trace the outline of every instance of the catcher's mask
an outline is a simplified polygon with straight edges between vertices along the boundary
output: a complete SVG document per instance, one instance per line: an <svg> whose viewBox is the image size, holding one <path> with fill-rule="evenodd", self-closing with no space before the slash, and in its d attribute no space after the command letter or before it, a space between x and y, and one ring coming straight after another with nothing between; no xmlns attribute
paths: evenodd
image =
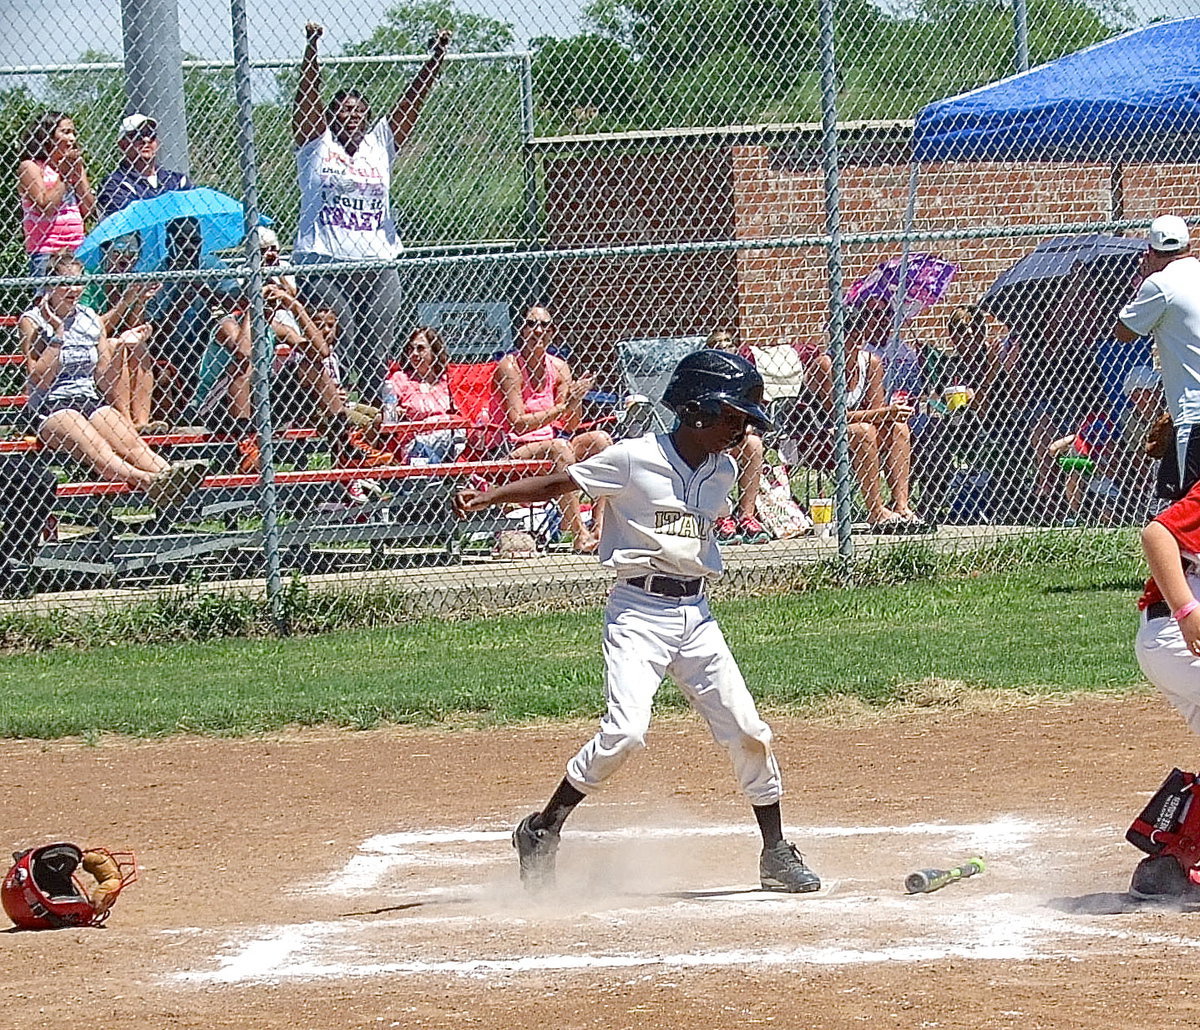
<svg viewBox="0 0 1200 1030"><path fill-rule="evenodd" d="M750 422L760 430L771 429L771 421L763 405L764 380L752 363L739 355L713 349L705 349L686 355L675 369L663 395L663 403L677 414L682 421L701 429L717 422L723 407L728 407L745 414Z"/></svg>
<svg viewBox="0 0 1200 1030"><path fill-rule="evenodd" d="M23 929L47 929L64 927L99 926L107 919L113 903L122 889L137 878L135 857L129 852L112 852L102 848L83 850L71 843L59 842L13 854L14 862L0 886L0 900L5 911L16 926ZM80 865L97 880L90 896L76 875Z"/></svg>

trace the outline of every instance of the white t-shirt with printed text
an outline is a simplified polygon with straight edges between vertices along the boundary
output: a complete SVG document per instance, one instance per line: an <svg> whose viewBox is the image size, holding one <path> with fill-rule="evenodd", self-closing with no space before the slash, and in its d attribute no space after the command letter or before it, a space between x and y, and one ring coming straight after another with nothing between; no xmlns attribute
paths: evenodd
<svg viewBox="0 0 1200 1030"><path fill-rule="evenodd" d="M295 249L296 255L311 254L343 260L393 259L401 249L391 211L390 196L392 165L396 152L394 137L386 119L380 119L366 135L352 156L338 143L329 129L313 140L297 148L296 155L301 203Z"/></svg>
<svg viewBox="0 0 1200 1030"><path fill-rule="evenodd" d="M600 564L615 570L619 577L627 578L659 573L686 578L720 576L723 566L713 530L713 521L729 512L729 495L738 474L734 461L725 453L711 454L695 470L680 456L668 434L648 434L638 438L621 441L590 458L566 468L572 479L593 498L605 498L606 505L599 544Z"/></svg>
<svg viewBox="0 0 1200 1030"><path fill-rule="evenodd" d="M1200 261L1192 257L1177 259L1145 279L1136 297L1122 308L1118 317L1130 330L1141 335L1152 335L1158 352L1167 404L1176 425L1200 423Z"/></svg>

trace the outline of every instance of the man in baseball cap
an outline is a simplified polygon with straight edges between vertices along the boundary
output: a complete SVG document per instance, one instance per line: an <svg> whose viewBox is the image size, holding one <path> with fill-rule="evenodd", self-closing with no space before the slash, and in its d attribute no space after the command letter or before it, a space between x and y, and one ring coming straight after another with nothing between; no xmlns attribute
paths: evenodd
<svg viewBox="0 0 1200 1030"><path fill-rule="evenodd" d="M159 144L156 119L138 111L123 117L118 127L117 146L121 154L121 161L102 186L98 198L101 219L120 210L134 200L151 198L170 191L191 189L192 185L185 173L160 168L158 164Z"/></svg>
<svg viewBox="0 0 1200 1030"><path fill-rule="evenodd" d="M1148 234L1149 247L1159 254L1173 254L1188 251L1190 243L1190 237L1187 225L1182 218L1174 215L1165 215L1155 218L1151 223Z"/></svg>
<svg viewBox="0 0 1200 1030"><path fill-rule="evenodd" d="M1178 500L1200 479L1200 403L1200 261L1190 255L1190 232L1184 219L1176 215L1162 215L1152 220L1147 235L1148 249L1140 268L1144 278L1135 298L1122 307L1113 333L1118 341L1131 342L1142 336L1152 336L1159 356L1162 381L1175 432L1175 447L1169 448L1160 466L1157 493L1164 500Z"/></svg>

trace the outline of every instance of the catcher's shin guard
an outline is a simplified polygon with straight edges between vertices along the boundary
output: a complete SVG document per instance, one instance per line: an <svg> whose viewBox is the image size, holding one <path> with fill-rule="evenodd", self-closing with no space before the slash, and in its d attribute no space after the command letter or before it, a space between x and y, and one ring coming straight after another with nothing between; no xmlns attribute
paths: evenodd
<svg viewBox="0 0 1200 1030"><path fill-rule="evenodd" d="M1176 857L1186 871L1200 861L1200 785L1195 775L1174 768L1142 812L1133 822L1126 834L1126 841L1150 855L1168 854Z"/></svg>

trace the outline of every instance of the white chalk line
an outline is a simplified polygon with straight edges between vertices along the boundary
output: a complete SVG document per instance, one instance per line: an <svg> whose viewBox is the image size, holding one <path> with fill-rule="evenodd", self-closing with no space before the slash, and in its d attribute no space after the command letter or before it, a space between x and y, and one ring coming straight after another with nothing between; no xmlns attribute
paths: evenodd
<svg viewBox="0 0 1200 1030"><path fill-rule="evenodd" d="M638 968L682 969L736 966L837 965L890 962L925 962L954 958L1013 961L1075 957L1071 940L1089 946L1147 944L1198 949L1200 941L1180 935L1142 932L1127 925L1105 926L1042 907L1034 898L1004 893L941 895L935 900L862 890L842 892L842 881L829 881L820 893L802 898L746 891L744 885L695 891L630 894L612 890L604 899L568 898L533 904L518 888L502 898L494 885L433 886L403 893L409 903L443 905L441 913L411 911L401 918L323 920L290 926L249 928L220 948L216 968L182 971L171 978L181 984L254 984L382 976L497 977L539 973ZM638 925L651 929L720 920L727 927L758 919L766 910L776 913L779 935L833 937L838 943L798 944L784 948L724 948L671 951L668 940L648 940L646 952L602 947L566 954L503 954L548 939L546 933L527 934L530 926L545 928L581 921L596 927ZM414 863L437 864L440 848L457 849L444 864L480 865L501 860L513 864L508 830L436 830L381 834L364 841L357 854L318 892L346 896L381 887L391 870ZM1043 825L1009 815L983 824L920 823L902 826L809 827L793 830L799 839L895 836L943 838L938 847L975 845L970 850L1023 860ZM573 830L572 838L595 842L748 835L745 825ZM506 935L509 945L492 944L495 953L456 959L435 953L460 950L473 936L481 941ZM873 941L883 922L896 939L883 945ZM484 911L462 912L457 905L484 907ZM440 938L429 938L430 931L445 930Z"/></svg>
<svg viewBox="0 0 1200 1030"><path fill-rule="evenodd" d="M1198 949L1200 942L1174 935L1070 924L1061 917L1042 913L1006 915L1002 922L981 911L974 915L992 917L984 927L961 916L946 921L959 932L959 941L949 943L909 940L877 947L838 944L797 946L788 948L736 948L656 954L628 952L553 954L457 959L342 962L323 961L312 952L325 940L342 935L346 928L343 924L317 923L275 929L224 959L217 970L181 972L175 981L192 985L253 984L382 976L425 976L488 977L552 972L565 973L629 968L692 969L727 967L826 966L905 962L926 962L957 958L985 961L1052 960L1070 956L1062 950L1039 950L1035 945L1053 931L1116 942L1152 943ZM976 940L963 939L971 932Z"/></svg>

